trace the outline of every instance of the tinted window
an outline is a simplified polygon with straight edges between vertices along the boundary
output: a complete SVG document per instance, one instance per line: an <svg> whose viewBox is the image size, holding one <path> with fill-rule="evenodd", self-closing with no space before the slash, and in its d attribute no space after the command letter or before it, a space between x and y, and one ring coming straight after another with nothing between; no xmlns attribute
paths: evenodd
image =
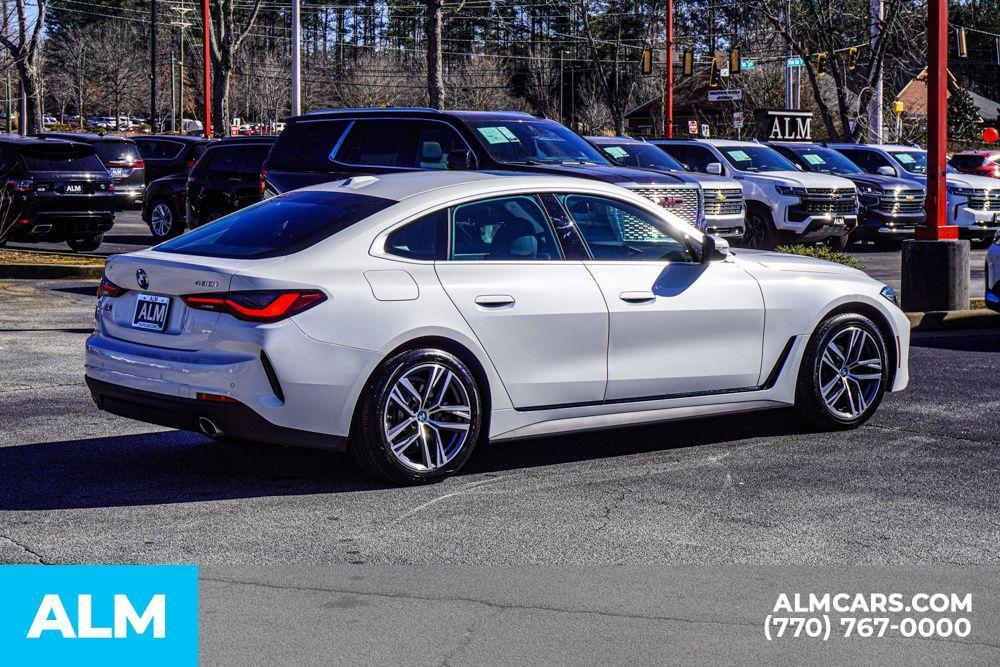
<svg viewBox="0 0 1000 667"><path fill-rule="evenodd" d="M467 149L467 145L452 127L443 123L426 121L422 125L421 133L417 145L417 165L422 168L429 169L447 169L447 156L450 151L458 149Z"/></svg>
<svg viewBox="0 0 1000 667"><path fill-rule="evenodd" d="M466 121L491 156L499 162L515 164L526 164L540 163L557 164L568 163L572 164L585 163L603 165L611 164L603 154L577 134L557 122L544 120L498 121L483 119Z"/></svg>
<svg viewBox="0 0 1000 667"><path fill-rule="evenodd" d="M359 120L352 127L337 157L338 161L349 164L358 165L401 167L415 167L414 157L416 152L416 139L420 124L418 121L382 120Z"/></svg>
<svg viewBox="0 0 1000 667"><path fill-rule="evenodd" d="M156 140L135 140L140 156L144 159L169 159L176 158L183 148L183 144L176 142Z"/></svg>
<svg viewBox="0 0 1000 667"><path fill-rule="evenodd" d="M60 146L25 148L22 153L27 169L31 171L46 171L50 172L65 171L91 171L102 172L106 171L102 162L89 146Z"/></svg>
<svg viewBox="0 0 1000 667"><path fill-rule="evenodd" d="M391 233L387 239L385 249L388 253L407 258L427 260L440 259L444 257L444 248L446 244L441 241L446 231L448 217L446 209L425 216L402 227Z"/></svg>
<svg viewBox="0 0 1000 667"><path fill-rule="evenodd" d="M880 166L892 166L887 159L875 151L860 149L842 149L838 151L841 153L868 173L874 174Z"/></svg>
<svg viewBox="0 0 1000 667"><path fill-rule="evenodd" d="M563 203L586 242L594 260L670 261L691 262L694 257L680 232L672 228L667 222L633 205L600 197L573 194L561 197Z"/></svg>
<svg viewBox="0 0 1000 667"><path fill-rule="evenodd" d="M819 148L808 148L795 151L798 157L798 161L807 171L819 173L838 175L848 175L864 173L862 169L842 154L831 149Z"/></svg>
<svg viewBox="0 0 1000 667"><path fill-rule="evenodd" d="M242 152L242 147L235 147L218 148L214 148L207 154L207 158L201 162L207 163L208 168L213 171L236 171Z"/></svg>
<svg viewBox="0 0 1000 667"><path fill-rule="evenodd" d="M630 143L613 144L609 143L602 143L598 146L609 154L615 162L624 166L644 168L651 168L672 171L685 171L684 167L672 157L662 150L650 144Z"/></svg>
<svg viewBox="0 0 1000 667"><path fill-rule="evenodd" d="M259 174L264 161L270 148L270 145L253 145L244 147L243 151L242 160L240 164L240 172L246 174Z"/></svg>
<svg viewBox="0 0 1000 667"><path fill-rule="evenodd" d="M279 137L268 161L269 168L279 170L322 171L329 170L331 166L331 152L348 124L347 120L303 122L289 124Z"/></svg>
<svg viewBox="0 0 1000 667"><path fill-rule="evenodd" d="M477 202L455 207L452 218L451 237L452 241L451 259L460 261L477 260L505 260L512 261L561 259L561 255L549 222L535 197L527 196L515 196Z"/></svg>
<svg viewBox="0 0 1000 667"><path fill-rule="evenodd" d="M960 169L966 169L977 168L985 165L988 158L980 155L968 154L966 155L960 154L952 157L951 160L952 165Z"/></svg>
<svg viewBox="0 0 1000 667"><path fill-rule="evenodd" d="M156 247L158 251L204 256L231 258L263 258L280 256L300 251L396 203L392 200L350 193L308 191L284 194L230 214Z"/></svg>
<svg viewBox="0 0 1000 667"><path fill-rule="evenodd" d="M134 143L123 141L98 141L93 143L94 148L99 158L107 165L130 165L140 159L138 150Z"/></svg>
<svg viewBox="0 0 1000 667"><path fill-rule="evenodd" d="M188 161L198 161L209 148L209 142L205 142L192 145L189 149L187 157Z"/></svg>
<svg viewBox="0 0 1000 667"><path fill-rule="evenodd" d="M737 170L749 172L797 171L797 169L791 162L769 147L759 146L739 146L737 147L723 147L719 149L728 162Z"/></svg>

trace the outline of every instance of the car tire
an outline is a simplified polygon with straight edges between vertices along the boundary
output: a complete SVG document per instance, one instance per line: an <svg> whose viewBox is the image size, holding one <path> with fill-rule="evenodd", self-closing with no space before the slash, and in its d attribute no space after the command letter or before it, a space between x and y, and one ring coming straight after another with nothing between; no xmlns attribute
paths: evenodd
<svg viewBox="0 0 1000 667"><path fill-rule="evenodd" d="M771 214L763 207L757 205L748 207L745 220L745 227L741 247L763 250L772 250L778 245L779 235L774 225Z"/></svg>
<svg viewBox="0 0 1000 667"><path fill-rule="evenodd" d="M348 442L348 449L361 468L374 477L399 485L417 485L437 482L457 472L470 458L482 434L483 421L481 390L472 372L458 357L439 349L423 348L404 351L389 358L375 371L365 387ZM468 410L457 410L454 406L463 406ZM444 410L439 406L453 406Z"/></svg>
<svg viewBox="0 0 1000 667"><path fill-rule="evenodd" d="M216 205L211 205L204 209L200 217L199 226L211 223L227 214L222 208Z"/></svg>
<svg viewBox="0 0 1000 667"><path fill-rule="evenodd" d="M840 252L845 251L850 242L849 234L837 237L831 237L827 242L830 249Z"/></svg>
<svg viewBox="0 0 1000 667"><path fill-rule="evenodd" d="M981 249L988 248L992 243L992 236L983 236L985 237L980 237L970 240L970 247L974 249Z"/></svg>
<svg viewBox="0 0 1000 667"><path fill-rule="evenodd" d="M67 239L67 245L75 252L89 252L98 249L102 243L104 234L99 234L92 236L79 239Z"/></svg>
<svg viewBox="0 0 1000 667"><path fill-rule="evenodd" d="M152 201L149 210L149 225L151 233L158 242L165 241L178 235L183 232L183 225L180 221L177 209L168 199L160 197Z"/></svg>
<svg viewBox="0 0 1000 667"><path fill-rule="evenodd" d="M881 403L889 383L889 357L885 341L879 330L870 319L858 313L843 313L828 318L819 325L807 344L799 371L795 401L796 410L807 424L825 430L845 430L858 427L869 419Z"/></svg>

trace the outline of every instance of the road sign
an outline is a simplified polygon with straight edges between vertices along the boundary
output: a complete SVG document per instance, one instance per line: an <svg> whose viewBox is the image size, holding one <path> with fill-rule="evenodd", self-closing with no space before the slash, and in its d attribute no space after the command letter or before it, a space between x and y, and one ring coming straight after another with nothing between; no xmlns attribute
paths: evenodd
<svg viewBox="0 0 1000 667"><path fill-rule="evenodd" d="M742 99L742 90L738 89L722 89L718 90L710 90L708 93L708 100L713 102L732 101L738 101Z"/></svg>
<svg viewBox="0 0 1000 667"><path fill-rule="evenodd" d="M733 121L735 129L741 129L744 124L744 116L743 112L738 111L733 113Z"/></svg>
<svg viewBox="0 0 1000 667"><path fill-rule="evenodd" d="M688 124L689 133L694 135L698 135L698 122L695 120L691 120Z"/></svg>
<svg viewBox="0 0 1000 667"><path fill-rule="evenodd" d="M754 69L756 65L756 60L748 58L741 58L740 62L742 70L747 70Z"/></svg>
<svg viewBox="0 0 1000 667"><path fill-rule="evenodd" d="M791 57L787 59L787 67L804 67L805 63L801 57Z"/></svg>
<svg viewBox="0 0 1000 667"><path fill-rule="evenodd" d="M701 127L701 133L703 138L710 138L710 128L708 124L702 124Z"/></svg>

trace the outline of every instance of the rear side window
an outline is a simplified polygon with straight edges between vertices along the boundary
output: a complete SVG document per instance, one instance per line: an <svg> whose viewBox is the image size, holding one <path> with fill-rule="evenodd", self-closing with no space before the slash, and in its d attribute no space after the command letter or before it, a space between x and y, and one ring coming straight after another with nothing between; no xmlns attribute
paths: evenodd
<svg viewBox="0 0 1000 667"><path fill-rule="evenodd" d="M209 146L208 142L194 144L190 147L187 160L192 161L198 161L204 154L207 150Z"/></svg>
<svg viewBox="0 0 1000 667"><path fill-rule="evenodd" d="M137 147L132 141L98 141L93 144L98 157L107 165L129 165L140 159Z"/></svg>
<svg viewBox="0 0 1000 667"><path fill-rule="evenodd" d="M425 260L443 259L448 218L447 210L442 210L422 217L392 232L387 239L385 249L387 253L406 258Z"/></svg>
<svg viewBox="0 0 1000 667"><path fill-rule="evenodd" d="M144 159L172 159L177 157L183 148L183 144L170 141L148 140L135 140L140 156Z"/></svg>
<svg viewBox="0 0 1000 667"><path fill-rule="evenodd" d="M240 161L239 171L244 174L259 174L263 163L270 149L270 145L251 145L244 147L241 163Z"/></svg>
<svg viewBox="0 0 1000 667"><path fill-rule="evenodd" d="M94 152L93 148L86 146L65 146L26 148L22 151L22 156L26 167L29 171L50 172L73 172L82 171L101 172L105 171L104 165Z"/></svg>
<svg viewBox="0 0 1000 667"><path fill-rule="evenodd" d="M289 124L279 137L268 159L268 168L276 170L299 171L328 171L331 167L332 158L331 153L349 123L346 119L335 121L303 122Z"/></svg>
<svg viewBox="0 0 1000 667"><path fill-rule="evenodd" d="M158 251L199 256L254 259L283 256L303 250L396 203L394 200L351 193L306 191L288 193L259 203L226 216L156 247Z"/></svg>
<svg viewBox="0 0 1000 667"><path fill-rule="evenodd" d="M354 165L400 167L415 167L416 139L419 132L419 121L381 120L360 120L353 125L337 157L337 161Z"/></svg>

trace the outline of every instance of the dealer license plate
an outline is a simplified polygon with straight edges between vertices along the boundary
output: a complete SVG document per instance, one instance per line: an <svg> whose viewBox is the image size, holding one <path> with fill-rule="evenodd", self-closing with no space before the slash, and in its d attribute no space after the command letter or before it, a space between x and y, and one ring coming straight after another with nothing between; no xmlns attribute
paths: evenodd
<svg viewBox="0 0 1000 667"><path fill-rule="evenodd" d="M161 333L166 327L171 301L169 297L147 294L138 294L132 327Z"/></svg>

